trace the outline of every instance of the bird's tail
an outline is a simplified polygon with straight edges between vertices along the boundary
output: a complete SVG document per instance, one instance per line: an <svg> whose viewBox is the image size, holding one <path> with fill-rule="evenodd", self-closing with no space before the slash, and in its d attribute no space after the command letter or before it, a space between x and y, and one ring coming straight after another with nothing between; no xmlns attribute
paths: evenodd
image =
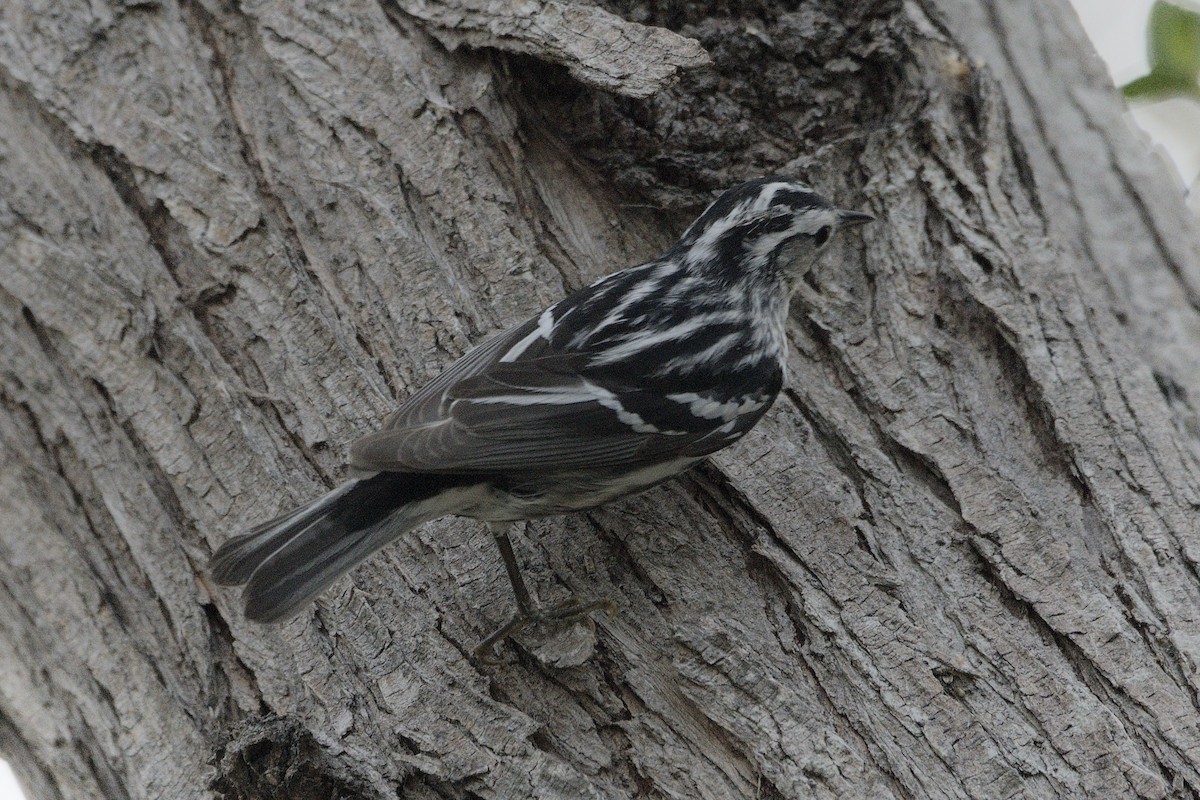
<svg viewBox="0 0 1200 800"><path fill-rule="evenodd" d="M456 488L454 482L441 477L382 472L367 478L350 480L316 500L225 542L212 557L209 568L215 582L225 585L246 585L243 597L246 617L263 623L277 622L292 615L336 580L381 547L417 525L452 512L449 490Z"/></svg>

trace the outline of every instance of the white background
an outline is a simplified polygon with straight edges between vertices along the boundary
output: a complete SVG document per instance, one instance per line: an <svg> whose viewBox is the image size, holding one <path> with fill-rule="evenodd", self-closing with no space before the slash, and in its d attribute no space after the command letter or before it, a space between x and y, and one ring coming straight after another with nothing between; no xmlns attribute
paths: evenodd
<svg viewBox="0 0 1200 800"><path fill-rule="evenodd" d="M1145 31L1152 0L1072 0L1089 34L1108 64L1116 85L1121 85L1143 75L1148 69L1145 48ZM1182 179L1180 186L1191 185L1194 189L1190 197L1191 206L1200 211L1200 123L1200 104L1192 100L1173 100L1135 107L1133 117L1158 145L1162 156L1174 164ZM0 760L0 800L24 800L24 795L7 764Z"/></svg>
<svg viewBox="0 0 1200 800"><path fill-rule="evenodd" d="M1145 42L1147 22L1152 0L1072 0L1086 30L1108 65L1116 86L1123 85L1145 74L1148 70ZM1157 144L1162 155L1175 166L1181 177L1183 185L1192 187L1188 200L1193 209L1200 213L1200 105L1195 99L1173 99L1149 104L1137 103L1131 109L1133 117ZM1176 4L1200 11L1199 0L1173 0Z"/></svg>

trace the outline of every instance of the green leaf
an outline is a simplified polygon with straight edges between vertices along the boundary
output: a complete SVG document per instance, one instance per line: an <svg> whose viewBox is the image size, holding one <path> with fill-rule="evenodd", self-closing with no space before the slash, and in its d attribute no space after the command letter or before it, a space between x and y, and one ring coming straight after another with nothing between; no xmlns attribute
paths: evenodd
<svg viewBox="0 0 1200 800"><path fill-rule="evenodd" d="M1151 73L1126 85L1122 90L1128 98L1159 98L1181 95L1200 96L1200 13L1160 0L1152 7L1148 30L1148 57Z"/></svg>
<svg viewBox="0 0 1200 800"><path fill-rule="evenodd" d="M1160 0L1152 8L1148 32L1149 58L1152 72L1161 72L1190 77L1194 81L1200 73L1200 14Z"/></svg>

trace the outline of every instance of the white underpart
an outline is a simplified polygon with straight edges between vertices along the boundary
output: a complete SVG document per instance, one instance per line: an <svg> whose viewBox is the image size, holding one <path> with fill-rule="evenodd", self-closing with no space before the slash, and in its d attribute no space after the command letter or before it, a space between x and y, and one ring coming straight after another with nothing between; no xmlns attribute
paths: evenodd
<svg viewBox="0 0 1200 800"><path fill-rule="evenodd" d="M747 306L744 313L756 323L751 327L752 345L747 353L739 362L738 367L758 360L765 354L777 360L784 366L787 345L786 326L790 295L785 286L778 286L772 291L755 291L746 293Z"/></svg>
<svg viewBox="0 0 1200 800"><path fill-rule="evenodd" d="M689 392L667 395L668 399L687 405L691 413L695 416L703 419L722 420L727 423L733 423L739 416L756 411L764 406L765 401L751 397L745 397L740 400L721 402L703 396L696 393Z"/></svg>
<svg viewBox="0 0 1200 800"><path fill-rule="evenodd" d="M536 341L540 338L549 341L554 325L553 306L544 311L539 318L537 327L506 352L498 361L503 362L513 362Z"/></svg>

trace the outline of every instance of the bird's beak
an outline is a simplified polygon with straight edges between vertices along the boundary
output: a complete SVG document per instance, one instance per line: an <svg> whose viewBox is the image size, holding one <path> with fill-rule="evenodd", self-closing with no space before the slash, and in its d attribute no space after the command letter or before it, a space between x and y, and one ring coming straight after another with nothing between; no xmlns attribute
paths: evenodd
<svg viewBox="0 0 1200 800"><path fill-rule="evenodd" d="M846 228L861 225L875 220L875 216L862 212L850 210L839 210L838 215L838 224L840 228Z"/></svg>

